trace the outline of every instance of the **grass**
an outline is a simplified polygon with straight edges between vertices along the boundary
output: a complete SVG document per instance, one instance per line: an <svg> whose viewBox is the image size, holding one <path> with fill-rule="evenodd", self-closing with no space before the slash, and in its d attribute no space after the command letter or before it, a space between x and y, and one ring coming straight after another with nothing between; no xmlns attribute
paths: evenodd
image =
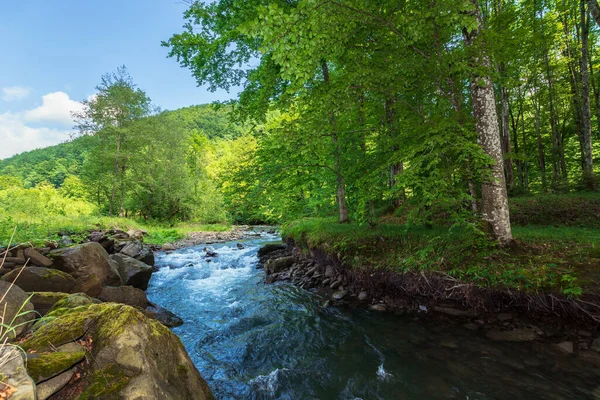
<svg viewBox="0 0 600 400"><path fill-rule="evenodd" d="M283 225L283 237L292 238L302 247L320 248L336 256L350 268L367 269L385 269L401 273L409 271L441 271L465 281L473 282L482 287L501 287L535 292L544 291L558 292L571 296L577 296L585 292L597 291L600 271L600 233L598 229L570 227L515 227L514 232L518 244L508 249L500 248L474 229L462 228L438 228L428 229L395 224L379 224L374 229L367 225L351 224L339 224L331 219L304 219Z"/></svg>
<svg viewBox="0 0 600 400"><path fill-rule="evenodd" d="M188 233L196 231L230 231L232 226L221 224L179 223L171 226L166 224L143 222L125 218L98 216L65 216L61 215L37 217L25 216L12 216L3 218L0 214L0 246L6 246L14 228L18 227L13 242L20 243L30 242L35 246L42 246L48 241L59 241L63 235L69 236L74 242L80 241L86 237L91 230L121 229L126 231L130 229L144 229L149 233L144 242L151 244L161 245L168 242L172 242L185 237Z"/></svg>

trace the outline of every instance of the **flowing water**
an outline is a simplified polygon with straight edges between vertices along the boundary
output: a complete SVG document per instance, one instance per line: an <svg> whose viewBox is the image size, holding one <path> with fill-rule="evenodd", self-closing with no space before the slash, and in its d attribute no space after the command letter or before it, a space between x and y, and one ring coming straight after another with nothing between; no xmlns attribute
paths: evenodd
<svg viewBox="0 0 600 400"><path fill-rule="evenodd" d="M322 298L289 284L263 285L264 271L256 269L258 249L262 243L276 239L274 235L264 234L257 238L243 242L244 249L239 249L236 242L211 246L218 254L215 259L205 258L204 245L157 255L158 272L153 275L148 292L150 300L180 315L186 323L173 331L181 338L192 359L218 399L519 399L600 399L600 379L598 371L572 357L551 354L533 344L508 344L491 342L459 325L440 324L412 316L325 307Z"/></svg>

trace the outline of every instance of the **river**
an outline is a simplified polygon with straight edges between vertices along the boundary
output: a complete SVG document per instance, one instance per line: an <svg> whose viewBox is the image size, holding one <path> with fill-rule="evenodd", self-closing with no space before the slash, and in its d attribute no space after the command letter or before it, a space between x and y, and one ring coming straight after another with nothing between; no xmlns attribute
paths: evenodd
<svg viewBox="0 0 600 400"><path fill-rule="evenodd" d="M600 379L598 371L572 357L555 353L532 343L494 343L458 324L442 324L428 318L322 306L325 302L316 295L289 284L264 285L264 272L257 268L257 250L263 242L277 240L274 235L263 233L261 237L239 242L212 245L218 256L206 259L204 246L191 247L169 253L157 253L157 264L160 268L152 277L147 293L151 301L172 311L186 322L173 330L181 339L198 369L218 399L460 399L600 399Z"/></svg>

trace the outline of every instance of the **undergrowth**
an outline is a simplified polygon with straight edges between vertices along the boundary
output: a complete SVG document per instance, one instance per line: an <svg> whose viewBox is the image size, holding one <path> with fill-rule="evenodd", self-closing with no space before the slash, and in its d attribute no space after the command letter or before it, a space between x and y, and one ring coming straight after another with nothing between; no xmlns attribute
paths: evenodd
<svg viewBox="0 0 600 400"><path fill-rule="evenodd" d="M49 241L60 241L63 236L67 236L74 242L79 242L86 238L91 230L120 229L126 231L130 229L143 229L149 233L144 239L145 243L161 245L168 242L173 242L184 237L190 232L199 231L227 231L231 229L230 225L216 224L182 223L171 225L141 221L125 218L97 216L64 216L18 217L9 216L0 219L0 246L5 246L14 227L18 229L14 239L16 243L30 242L35 246L42 246Z"/></svg>
<svg viewBox="0 0 600 400"><path fill-rule="evenodd" d="M509 248L500 248L479 231L468 227L442 228L425 228L394 224L380 224L374 227L356 224L340 224L332 219L304 219L285 224L282 230L283 237L293 239L297 245L306 248L320 248L335 256L347 266L353 269L389 270L399 272L441 271L449 275L482 287L506 288L532 292L550 291L572 296L577 296L597 288L595 277L589 278L590 272L600 271L600 253L597 259L592 256L600 243L600 231L586 228L519 227L514 229L516 244Z"/></svg>

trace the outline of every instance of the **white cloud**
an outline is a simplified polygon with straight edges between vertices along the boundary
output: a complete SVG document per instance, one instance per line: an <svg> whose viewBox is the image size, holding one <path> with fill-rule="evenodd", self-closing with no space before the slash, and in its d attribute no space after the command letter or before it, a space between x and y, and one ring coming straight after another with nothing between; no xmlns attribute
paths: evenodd
<svg viewBox="0 0 600 400"><path fill-rule="evenodd" d="M2 99L6 101L20 100L28 97L32 90L31 88L16 86L11 87L6 87L2 89L3 94Z"/></svg>
<svg viewBox="0 0 600 400"><path fill-rule="evenodd" d="M44 95L42 98L42 105L34 109L26 111L24 114L24 118L28 121L49 122L57 123L65 125L73 125L73 120L71 113L75 111L81 111L83 107L82 103L70 99L67 93L59 91Z"/></svg>
<svg viewBox="0 0 600 400"><path fill-rule="evenodd" d="M5 158L24 151L50 146L66 141L69 137L70 131L44 127L38 128L27 126L20 114L10 113L0 114L0 159Z"/></svg>

